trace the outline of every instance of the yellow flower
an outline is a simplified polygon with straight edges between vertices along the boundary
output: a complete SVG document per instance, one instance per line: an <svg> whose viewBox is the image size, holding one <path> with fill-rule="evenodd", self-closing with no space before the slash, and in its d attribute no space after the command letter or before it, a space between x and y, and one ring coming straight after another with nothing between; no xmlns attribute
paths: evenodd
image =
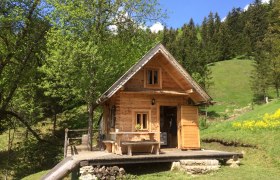
<svg viewBox="0 0 280 180"><path fill-rule="evenodd" d="M265 129L266 128L276 128L280 127L280 109L278 109L275 113L271 114L265 113L262 118L262 120L246 120L242 122L236 122L232 123L232 126L236 128L247 129L253 130L255 128Z"/></svg>

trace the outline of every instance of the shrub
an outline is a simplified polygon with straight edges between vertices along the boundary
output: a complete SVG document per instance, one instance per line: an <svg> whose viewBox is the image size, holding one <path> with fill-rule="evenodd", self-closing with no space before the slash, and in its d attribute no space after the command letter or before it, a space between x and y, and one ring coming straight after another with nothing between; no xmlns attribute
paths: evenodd
<svg viewBox="0 0 280 180"><path fill-rule="evenodd" d="M200 117L199 120L199 129L204 130L202 129L207 129L208 127L207 119L204 117Z"/></svg>

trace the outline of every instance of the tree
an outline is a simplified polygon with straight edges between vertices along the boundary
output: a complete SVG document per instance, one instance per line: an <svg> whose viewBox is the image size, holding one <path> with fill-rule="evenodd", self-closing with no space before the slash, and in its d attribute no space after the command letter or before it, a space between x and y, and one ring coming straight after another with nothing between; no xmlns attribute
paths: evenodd
<svg viewBox="0 0 280 180"><path fill-rule="evenodd" d="M246 54L248 45L247 44L248 40L246 38L244 31L245 23L242 10L239 8L233 8L233 9L227 16L225 23L226 23L227 31L224 33L228 33L229 41L229 45L230 55L229 55L231 58L236 56Z"/></svg>
<svg viewBox="0 0 280 180"><path fill-rule="evenodd" d="M264 47L262 43L258 43L257 48L257 50L254 56L255 56L254 66L254 70L252 74L252 90L254 94L254 101L265 101L265 99L268 95L268 91L270 83L269 82L269 61L266 57L266 55L264 51L263 50Z"/></svg>
<svg viewBox="0 0 280 180"><path fill-rule="evenodd" d="M248 41L250 49L248 49L248 53L250 53L249 51L255 52L257 43L262 41L263 40L267 30L268 26L268 13L270 9L269 6L271 5L263 4L260 0L256 0L253 4L250 5L247 11L243 13L243 15L245 23L244 31Z"/></svg>
<svg viewBox="0 0 280 180"><path fill-rule="evenodd" d="M280 11L280 5L279 1L272 1L272 8L268 15L269 23L268 28L265 35L262 34L262 39L259 39L256 47L257 47L255 54L255 58L256 64L255 69L255 73L253 77L253 82L254 94L258 97L264 98L267 94L269 87L274 87L276 92L277 97L279 98L280 78L280 23L279 19ZM257 5L262 6L257 4Z"/></svg>
<svg viewBox="0 0 280 180"><path fill-rule="evenodd" d="M24 125L37 139L41 140L40 136L31 128L30 124L24 116L30 112L30 106L34 104L33 109L36 106L28 96L30 97L34 91L29 91L35 86L32 86L33 81L36 77L36 69L42 62L42 55L41 50L45 48L45 36L50 26L46 18L45 17L47 13L42 10L45 4L38 0L30 1L20 0L14 1L9 0L5 1L1 1L0 6L0 86L0 123L2 127L4 121L9 121L11 117L16 119ZM3 126L1 129L5 129Z"/></svg>
<svg viewBox="0 0 280 180"><path fill-rule="evenodd" d="M263 42L264 48L263 50L266 56L265 57L269 62L269 79L271 84L275 89L277 97L279 98L280 78L280 22L279 18L280 14L280 2L278 1L274 1L272 5L272 9L270 12L270 18L269 27L267 33L265 34Z"/></svg>
<svg viewBox="0 0 280 180"><path fill-rule="evenodd" d="M139 36L143 35L140 25L144 24L147 19L157 19L161 17L158 10L156 8L157 2L153 0L145 1L103 1L105 0L73 1L51 0L49 2L54 8L51 18L53 26L48 35L47 51L46 53L47 59L46 63L40 70L45 73L45 78L42 86L45 90L47 95L54 97L62 97L62 104L66 100L74 99L83 101L88 104L89 120L89 135L90 141L92 136L93 112L97 106L96 101L100 95L116 77L135 61L135 58L153 44L145 38L146 42L140 41Z"/></svg>

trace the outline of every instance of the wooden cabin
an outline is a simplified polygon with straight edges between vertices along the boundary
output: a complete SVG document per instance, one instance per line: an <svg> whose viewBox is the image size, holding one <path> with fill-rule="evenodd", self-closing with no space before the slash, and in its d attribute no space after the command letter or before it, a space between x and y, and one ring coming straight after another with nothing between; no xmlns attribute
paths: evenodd
<svg viewBox="0 0 280 180"><path fill-rule="evenodd" d="M102 131L105 136L105 140L103 141L106 145L108 151L119 154L127 153L131 155L132 152L143 152L150 151L153 147L157 154L159 148L176 148L184 150L187 149L200 149L200 140L198 122L198 105L210 103L211 98L195 81L167 50L162 44L158 44L148 52L104 93L97 101L103 108L103 116Z"/></svg>

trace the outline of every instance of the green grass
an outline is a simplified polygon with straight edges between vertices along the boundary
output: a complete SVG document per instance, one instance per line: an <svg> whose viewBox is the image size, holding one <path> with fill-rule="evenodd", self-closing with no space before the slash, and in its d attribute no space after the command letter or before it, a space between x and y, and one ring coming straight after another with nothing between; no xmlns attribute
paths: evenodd
<svg viewBox="0 0 280 180"><path fill-rule="evenodd" d="M270 180L275 180L279 179L280 173L279 167L273 165L271 158L266 155L265 151L256 149L239 147L226 147L216 143L204 144L203 142L202 145L205 149L213 149L225 151L240 152L246 153L245 154L243 159L241 159L241 164L239 168L231 168L227 166L222 166L221 169L215 172L211 172L203 175L189 175L183 172L161 171L148 172L148 173L136 176L136 179L144 180L148 179L149 180L155 180L159 179L168 180L181 180L188 179L209 180L226 179L233 180L240 179L244 180L259 179L267 179L268 176Z"/></svg>
<svg viewBox="0 0 280 180"><path fill-rule="evenodd" d="M43 171L30 175L23 178L22 180L36 180L41 179L42 176L46 174L49 170L44 170L46 171Z"/></svg>
<svg viewBox="0 0 280 180"><path fill-rule="evenodd" d="M280 137L280 130L278 129L271 130L271 129L256 130L234 129L232 126L232 121L225 121L227 122L220 123L216 122L211 124L209 128L202 131L201 134L202 139L205 138L221 139L229 141L236 141L249 144L255 145L266 152L268 155L272 157L274 162L278 165L280 165L280 156L279 158L280 150L280 145L279 141ZM272 113L276 111L276 110L280 108L280 101L274 100L276 101L271 102L268 104L260 106L256 106L253 111L247 113L237 118L236 121L242 121L250 119L259 119L265 113Z"/></svg>
<svg viewBox="0 0 280 180"><path fill-rule="evenodd" d="M217 113L242 107L247 106L252 100L253 95L251 90L250 83L250 78L253 68L253 60L244 60L232 59L234 60L229 60L217 62L213 64L210 68L212 72L212 80L213 84L208 91L210 95L217 103L213 106L209 108L209 111L216 111Z"/></svg>

